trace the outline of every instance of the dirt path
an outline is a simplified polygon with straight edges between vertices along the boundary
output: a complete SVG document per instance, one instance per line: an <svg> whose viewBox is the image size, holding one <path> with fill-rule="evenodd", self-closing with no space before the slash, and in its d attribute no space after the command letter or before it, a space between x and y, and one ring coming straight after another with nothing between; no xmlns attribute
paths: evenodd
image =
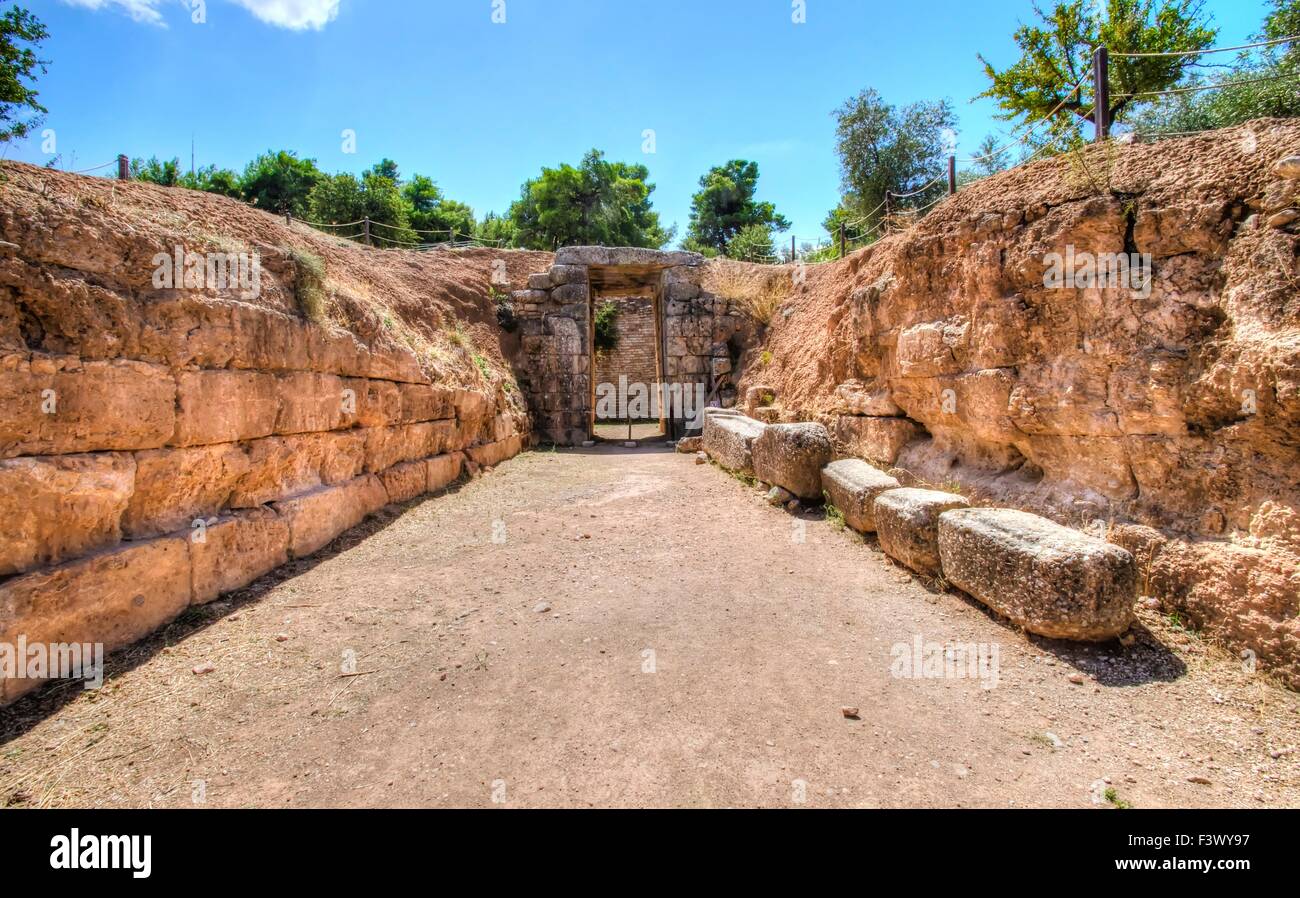
<svg viewBox="0 0 1300 898"><path fill-rule="evenodd" d="M1144 611L1149 632L1134 647L1089 648L1029 640L958 596L932 592L885 560L875 547L812 516L805 521L766 506L757 492L685 455L604 448L587 452L529 453L446 495L373 520L318 557L192 615L110 665L111 681L97 693L66 687L0 713L0 804L29 806L481 806L1091 806L1110 798L1137 806L1300 805L1296 756L1285 751L1300 744L1300 698L1244 671L1237 661ZM922 641L998 646L998 680L895 678L892 648ZM860 720L845 719L842 706L860 707Z"/></svg>

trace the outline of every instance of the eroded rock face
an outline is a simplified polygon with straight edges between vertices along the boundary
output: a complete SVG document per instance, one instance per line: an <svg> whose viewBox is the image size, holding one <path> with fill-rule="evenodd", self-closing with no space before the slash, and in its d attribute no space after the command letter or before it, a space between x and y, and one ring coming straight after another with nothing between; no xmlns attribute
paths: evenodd
<svg viewBox="0 0 1300 898"><path fill-rule="evenodd" d="M940 515L949 510L967 507L969 503L961 496L946 492L911 488L884 491L876 498L873 508L876 530L881 549L888 555L916 572L927 576L938 577L942 572L938 543L938 524Z"/></svg>
<svg viewBox="0 0 1300 898"><path fill-rule="evenodd" d="M805 500L820 499L822 492L822 470L833 458L833 448L829 436L822 425L812 423L778 424L767 426L752 444L753 473L760 481L785 488L796 497Z"/></svg>
<svg viewBox="0 0 1300 898"><path fill-rule="evenodd" d="M765 345L771 361L741 382L777 390L784 408L826 423L839 443L854 444L834 419L850 414L864 431L878 415L912 423L913 439L887 442L885 452L860 440L850 453L883 461L897 448L894 466L924 483L954 483L982 504L1018 507L1066 524L1111 521L1157 531L1161 546L1150 565L1139 555L1140 577L1170 609L1194 618L1206 633L1265 662L1300 689L1300 601L1284 568L1300 555L1300 531L1276 526L1281 507L1300 514L1300 293L1295 286L1300 237L1299 121L1263 120L1193 138L1086 151L1106 172L1104 183L1089 183L1067 159L1037 161L970 186L942 202L919 223L839 262L813 267L769 328ZM1069 258L1075 281L1051 280L1051 268ZM1137 278L1109 277L1122 254ZM1088 281L1086 265L1100 260L1108 280Z"/></svg>
<svg viewBox="0 0 1300 898"><path fill-rule="evenodd" d="M1029 513L1011 509L976 508L947 511L939 516L938 543L943 576L950 582L1030 632L1053 638L1100 642L1124 633L1133 622L1137 571L1134 556L1122 548Z"/></svg>
<svg viewBox="0 0 1300 898"><path fill-rule="evenodd" d="M858 532L871 533L876 531L874 504L877 497L888 490L901 488L900 481L859 459L843 459L829 464L821 472L822 484L828 503L841 512L847 525Z"/></svg>
<svg viewBox="0 0 1300 898"><path fill-rule="evenodd" d="M766 425L747 417L737 414L716 414L706 414L702 438L704 449L712 459L727 470L750 475L754 474L753 449L754 442L763 432Z"/></svg>

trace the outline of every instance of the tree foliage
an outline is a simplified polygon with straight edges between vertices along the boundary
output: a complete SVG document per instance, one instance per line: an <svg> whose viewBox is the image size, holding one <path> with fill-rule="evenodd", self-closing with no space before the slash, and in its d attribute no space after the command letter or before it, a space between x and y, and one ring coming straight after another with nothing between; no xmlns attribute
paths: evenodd
<svg viewBox="0 0 1300 898"><path fill-rule="evenodd" d="M771 229L765 224L751 224L740 229L728 242L725 248L725 253L728 258L751 262L772 262L777 258Z"/></svg>
<svg viewBox="0 0 1300 898"><path fill-rule="evenodd" d="M664 230L649 200L655 186L647 182L648 172L645 166L607 161L601 152L593 149L586 154L578 168L564 163L556 168L544 168L538 178L528 180L522 187L520 199L511 205L509 215L517 230L517 243L523 247L549 250L568 245L598 245L661 248L672 238L672 232Z"/></svg>
<svg viewBox="0 0 1300 898"><path fill-rule="evenodd" d="M1124 113L1135 101L1133 95L1167 89L1177 84L1189 69L1200 64L1194 56L1119 57L1120 53L1175 53L1209 48L1217 33L1204 13L1202 0L1062 0L1049 11L1034 7L1041 24L1023 25L1013 35L1022 57L1001 72L982 55L978 56L991 83L988 89L978 96L996 99L1003 119L1033 122L1053 114L1054 133L1058 136L1072 133L1084 122L1095 122L1096 97L1091 75L1094 49L1104 45L1111 52L1109 122L1122 121ZM1099 3L1105 3L1101 16L1094 13Z"/></svg>
<svg viewBox="0 0 1300 898"><path fill-rule="evenodd" d="M759 175L758 163L745 160L731 160L723 165L713 167L699 181L700 190L693 195L686 247L693 249L707 248L722 251L744 230L754 226L767 228L769 243L772 231L786 231L790 226L788 220L778 213L772 203L756 201L755 196Z"/></svg>
<svg viewBox="0 0 1300 898"><path fill-rule="evenodd" d="M36 47L48 37L48 31L40 21L23 7L13 6L0 15L0 143L24 136L41 121L41 116L48 111L38 101L38 93L33 87L38 69L41 74L46 74L47 61L37 57Z"/></svg>

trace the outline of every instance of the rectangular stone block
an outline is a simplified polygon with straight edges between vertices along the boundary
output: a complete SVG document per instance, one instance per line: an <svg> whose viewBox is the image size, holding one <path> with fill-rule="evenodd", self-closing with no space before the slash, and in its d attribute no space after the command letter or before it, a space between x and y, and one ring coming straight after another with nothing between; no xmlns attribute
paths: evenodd
<svg viewBox="0 0 1300 898"><path fill-rule="evenodd" d="M397 503L406 502L423 495L427 491L428 469L426 461L413 461L398 464L386 470L379 475L387 494L389 503Z"/></svg>
<svg viewBox="0 0 1300 898"><path fill-rule="evenodd" d="M754 474L752 448L755 440L763 433L766 425L745 416L736 414L706 414L703 432L704 449L714 461L728 470L749 475Z"/></svg>
<svg viewBox="0 0 1300 898"><path fill-rule="evenodd" d="M427 482L426 487L428 492L434 492L446 488L460 478L463 470L464 455L459 452L453 452L427 459L425 463L427 468Z"/></svg>
<svg viewBox="0 0 1300 898"><path fill-rule="evenodd" d="M1122 548L1032 514L1012 509L977 508L948 511L939 516L938 547L945 579L1028 631L1051 638L1101 642L1124 633L1133 623L1137 576L1134 556Z"/></svg>
<svg viewBox="0 0 1300 898"><path fill-rule="evenodd" d="M277 382L274 375L251 371L221 370L208 370L193 372L181 372L177 378L178 408L174 446L189 446L233 442L268 436L274 432L279 408Z"/></svg>
<svg viewBox="0 0 1300 898"><path fill-rule="evenodd" d="M941 575L942 570L938 547L938 522L941 514L954 509L967 507L969 503L961 496L948 492L910 488L883 491L876 499L873 510L880 547L886 554L920 574L933 577Z"/></svg>
<svg viewBox="0 0 1300 898"><path fill-rule="evenodd" d="M401 423L417 423L454 418L457 412L455 404L455 392L451 389L441 386L422 384L400 384Z"/></svg>
<svg viewBox="0 0 1300 898"><path fill-rule="evenodd" d="M813 423L769 424L753 442L751 447L754 474L760 481L783 488L802 500L820 499L822 493L822 470L833 458L833 449L828 433L822 425ZM719 421L735 420L723 418Z"/></svg>
<svg viewBox="0 0 1300 898"><path fill-rule="evenodd" d="M399 423L402 417L402 397L399 385L388 381L359 379L346 379L343 385L345 389L352 390L352 397L355 403L356 423L365 428L389 425Z"/></svg>
<svg viewBox="0 0 1300 898"><path fill-rule="evenodd" d="M473 447L467 450L469 458L482 467L489 467L494 466L517 455L522 449L522 438L517 435L500 441Z"/></svg>
<svg viewBox="0 0 1300 898"><path fill-rule="evenodd" d="M237 486L250 470L249 455L237 444L171 449L149 450L136 453L135 489L123 521L123 530L129 538L137 539L151 537L188 529L196 518L214 515L227 506Z"/></svg>
<svg viewBox="0 0 1300 898"><path fill-rule="evenodd" d="M821 472L823 487L827 502L841 512L847 525L858 532L871 533L876 531L874 508L875 499L887 490L901 488L900 481L859 459L844 459L827 465Z"/></svg>
<svg viewBox="0 0 1300 898"><path fill-rule="evenodd" d="M188 546L184 538L166 538L125 546L50 569L15 577L0 585L0 640L13 646L20 634L29 643L102 643L106 652L128 645L170 621L190 604L191 586ZM43 684L34 680L0 679L0 701L6 703Z"/></svg>
<svg viewBox="0 0 1300 898"><path fill-rule="evenodd" d="M335 430L350 426L359 419L352 396L344 395L344 380L336 375L313 372L295 372L277 376L279 406L275 426L275 433L283 435Z"/></svg>
<svg viewBox="0 0 1300 898"><path fill-rule="evenodd" d="M71 357L50 358L16 355L7 357L0 369L0 458L20 455L67 454L106 450L130 450L164 446L172 437L176 423L176 383L168 369L147 363L121 360L82 363Z"/></svg>
<svg viewBox="0 0 1300 898"><path fill-rule="evenodd" d="M101 453L80 455L25 457L0 461L0 532L0 577L76 558L95 550L116 545L121 540L121 521L134 490L135 462L130 453Z"/></svg>
<svg viewBox="0 0 1300 898"><path fill-rule="evenodd" d="M339 486L320 488L302 496L276 503L273 508L289 523L289 546L292 557L299 558L312 554L325 546L335 538L387 504L387 493L381 481L371 473Z"/></svg>
<svg viewBox="0 0 1300 898"><path fill-rule="evenodd" d="M237 513L190 535L190 546L193 602L197 604L210 602L221 595L241 588L288 561L289 524L271 509L264 508Z"/></svg>

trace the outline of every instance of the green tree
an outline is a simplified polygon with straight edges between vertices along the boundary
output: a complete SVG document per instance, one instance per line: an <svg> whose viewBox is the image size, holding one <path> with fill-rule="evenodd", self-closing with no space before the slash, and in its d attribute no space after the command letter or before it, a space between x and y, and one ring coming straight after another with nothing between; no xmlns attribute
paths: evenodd
<svg viewBox="0 0 1300 898"><path fill-rule="evenodd" d="M920 193L912 197L891 199L891 209L920 208L930 203L946 189L942 182L930 184L946 170L946 142L956 122L951 106L947 101L913 103L900 109L888 104L875 89L865 89L834 112L837 119L837 150L841 167L842 186L841 217L833 211L832 218L864 219L859 226L862 231L869 231L880 221L887 192L902 194Z"/></svg>
<svg viewBox="0 0 1300 898"><path fill-rule="evenodd" d="M776 256L771 229L766 224L751 224L740 229L727 244L725 251L727 258L751 262L770 262L775 260Z"/></svg>
<svg viewBox="0 0 1300 898"><path fill-rule="evenodd" d="M776 211L772 203L755 201L759 171L757 163L745 160L730 160L726 164L713 167L699 181L700 189L692 198L687 244L693 248L706 247L721 251L744 229L757 225L765 227L769 232L789 230L790 223Z"/></svg>
<svg viewBox="0 0 1300 898"><path fill-rule="evenodd" d="M673 238L672 231L663 228L649 198L655 186L647 182L648 172L645 166L606 161L602 153L594 149L587 153L578 168L563 163L557 168L544 168L538 178L529 180L522 186L520 199L511 205L509 216L517 229L519 246L549 250L568 245L630 246L660 248Z"/></svg>
<svg viewBox="0 0 1300 898"><path fill-rule="evenodd" d="M25 8L14 5L0 16L0 143L24 136L41 121L41 116L48 111L38 101L38 92L33 88L38 68L41 74L47 73L47 61L37 57L35 48L49 36L45 26ZM26 117L29 110L36 115Z"/></svg>
<svg viewBox="0 0 1300 898"><path fill-rule="evenodd" d="M178 158L162 161L155 156L146 161L138 158L131 161L129 167L129 175L132 180L146 182L168 187L177 186L180 182L180 162Z"/></svg>
<svg viewBox="0 0 1300 898"><path fill-rule="evenodd" d="M1013 34L1022 56L1013 65L999 72L983 55L978 56L992 84L980 96L996 99L1003 119L1033 122L1053 114L1053 134L1057 137L1073 137L1083 122L1094 122L1096 101L1091 75L1094 48L1104 45L1111 52L1109 122L1121 122L1124 112L1135 102L1134 94L1168 89L1178 83L1188 69L1200 64L1195 56L1158 56L1127 58L1114 55L1125 53L1175 53L1209 48L1218 31L1210 27L1201 0L1063 0L1049 12L1034 6L1042 25L1023 25ZM1093 14L1098 1L1105 3L1102 15Z"/></svg>
<svg viewBox="0 0 1300 898"><path fill-rule="evenodd" d="M389 178L369 170L359 178L351 173L321 176L309 195L308 212L313 220L331 224L348 224L369 218L371 222L371 240L374 245L387 248L419 243L416 236L411 230L407 211L408 207L397 185Z"/></svg>
<svg viewBox="0 0 1300 898"><path fill-rule="evenodd" d="M239 174L229 169L219 169L213 164L191 173L182 173L178 180L179 186L190 189L213 193L237 199L242 198L242 188Z"/></svg>
<svg viewBox="0 0 1300 898"><path fill-rule="evenodd" d="M446 198L434 181L426 176L416 175L402 187L402 195L409 208L410 226L417 231L432 232L419 234L421 242L435 242L443 240L452 233L459 239L475 235L475 222L473 210L466 204Z"/></svg>
<svg viewBox="0 0 1300 898"><path fill-rule="evenodd" d="M477 239L485 243L503 247L511 247L518 246L518 232L511 218L489 212L477 225L474 234Z"/></svg>
<svg viewBox="0 0 1300 898"><path fill-rule="evenodd" d="M245 199L254 206L275 213L289 212L298 217L307 217L308 198L316 184L325 176L318 168L314 159L299 159L293 151L268 152L257 157L247 165L242 178L242 188Z"/></svg>

